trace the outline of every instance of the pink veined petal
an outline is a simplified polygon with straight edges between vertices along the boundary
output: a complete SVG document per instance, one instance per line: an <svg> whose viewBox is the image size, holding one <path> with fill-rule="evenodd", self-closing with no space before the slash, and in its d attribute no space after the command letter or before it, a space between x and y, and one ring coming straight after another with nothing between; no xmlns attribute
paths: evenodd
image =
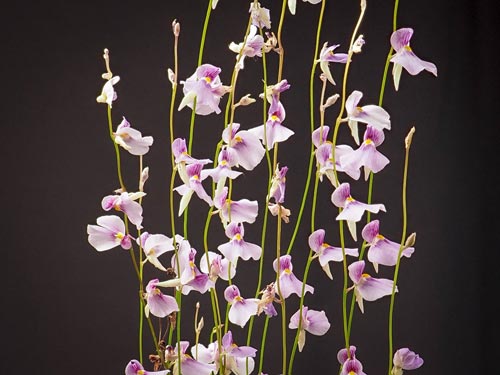
<svg viewBox="0 0 500 375"><path fill-rule="evenodd" d="M364 205L360 202L356 201L349 201L346 205L340 214L336 218L337 221L342 220L356 222L360 221L366 209Z"/></svg>
<svg viewBox="0 0 500 375"><path fill-rule="evenodd" d="M207 194L200 181L192 181L191 183L191 187L199 198L203 200L210 206L214 205L213 204L211 197Z"/></svg>
<svg viewBox="0 0 500 375"><path fill-rule="evenodd" d="M96 221L97 225L101 226L110 230L116 233L116 232L125 233L125 225L121 218L115 215L105 215L105 216L98 217Z"/></svg>
<svg viewBox="0 0 500 375"><path fill-rule="evenodd" d="M206 347L202 344L198 343L198 344L191 347L191 354L194 359L202 363L208 364L213 363L216 359L217 343L215 342L210 344Z"/></svg>
<svg viewBox="0 0 500 375"><path fill-rule="evenodd" d="M141 205L137 202L132 200L127 196L127 198L124 199L122 204L122 208L123 212L127 215L131 223L137 226L137 227L141 227L141 226L143 219L142 212L143 214L143 209Z"/></svg>
<svg viewBox="0 0 500 375"><path fill-rule="evenodd" d="M346 109L348 113L348 115L350 115L355 112L357 106L363 95L361 91L354 90L349 96L346 101L345 106Z"/></svg>
<svg viewBox="0 0 500 375"><path fill-rule="evenodd" d="M411 370L416 369L422 366L424 362L422 358L417 354L407 348L403 348L396 351L394 355L393 360L394 366L398 367L404 370Z"/></svg>
<svg viewBox="0 0 500 375"><path fill-rule="evenodd" d="M258 214L258 201L251 201L247 199L242 199L237 201L231 201L230 206L231 222L236 222L240 223L245 222L251 223L255 222L256 218ZM227 204L223 208L223 214L225 218L229 219L229 214Z"/></svg>
<svg viewBox="0 0 500 375"><path fill-rule="evenodd" d="M373 127L380 130L385 129L391 130L390 116L385 109L379 106L375 105L367 105L362 107L362 111L355 117L357 121L369 124Z"/></svg>
<svg viewBox="0 0 500 375"><path fill-rule="evenodd" d="M360 282L365 266L365 261L361 260L362 261L357 261L348 266L348 270L350 279L352 280L354 284L358 284Z"/></svg>
<svg viewBox="0 0 500 375"><path fill-rule="evenodd" d="M260 163L263 158L265 154L265 150L260 141L257 135L249 131L241 131L236 134L235 140L232 143L231 148L233 149L236 156L236 163L241 166L247 170L252 170Z"/></svg>
<svg viewBox="0 0 500 375"><path fill-rule="evenodd" d="M313 251L317 253L321 251L324 240L325 234L325 230L321 229L319 229L315 231L309 236L308 241L309 246Z"/></svg>
<svg viewBox="0 0 500 375"><path fill-rule="evenodd" d="M224 244L218 245L218 249L221 253L225 257L232 263L236 263L238 259L241 255L241 248L235 241L231 241L229 242Z"/></svg>
<svg viewBox="0 0 500 375"><path fill-rule="evenodd" d="M103 198L101 204L103 210L108 211L109 211L114 208L115 203L118 198L118 196L116 195L108 195Z"/></svg>
<svg viewBox="0 0 500 375"><path fill-rule="evenodd" d="M362 236L364 240L368 243L372 243L376 238L376 237L379 233L379 220L372 220L370 223L366 224L362 231Z"/></svg>
<svg viewBox="0 0 500 375"><path fill-rule="evenodd" d="M337 354L337 358L338 362L342 365L349 359L349 356L346 348L343 348L339 350ZM356 350L356 346L350 345L349 349L350 355L350 357L355 357Z"/></svg>
<svg viewBox="0 0 500 375"><path fill-rule="evenodd" d="M113 248L119 245L113 232L106 228L101 227L96 225L88 225L87 228L88 238L88 242L98 251L105 251Z"/></svg>
<svg viewBox="0 0 500 375"><path fill-rule="evenodd" d="M300 296L302 292L302 283L293 273L288 271L283 271L280 276L280 288L281 294L283 298L287 298L294 293L298 296ZM304 294L308 292L312 294L314 293L314 288L306 283Z"/></svg>
<svg viewBox="0 0 500 375"><path fill-rule="evenodd" d="M145 155L149 150L150 146L152 146L154 140L153 137L149 136L144 136L146 137L142 137L139 139L131 139L128 143L130 147L131 148L127 150L130 154L137 156Z"/></svg>
<svg viewBox="0 0 500 375"><path fill-rule="evenodd" d="M350 185L347 183L341 183L335 190L332 194L331 199L332 203L336 206L340 208L344 208L346 203L347 198L351 197L350 196Z"/></svg>
<svg viewBox="0 0 500 375"><path fill-rule="evenodd" d="M412 28L400 28L392 33L390 40L391 45L396 52L397 52L406 46L409 46L410 41L414 32Z"/></svg>
<svg viewBox="0 0 500 375"><path fill-rule="evenodd" d="M322 144L327 141L328 137L329 130L330 130L329 126L324 125L323 127L320 127L314 130L312 134L312 141L316 148L317 148Z"/></svg>
<svg viewBox="0 0 500 375"><path fill-rule="evenodd" d="M315 335L320 336L324 335L330 328L330 324L327 317L325 311L308 310L306 318L309 323L307 328L305 328L308 332Z"/></svg>
<svg viewBox="0 0 500 375"><path fill-rule="evenodd" d="M183 360L181 364L181 375L210 375L216 371L216 366L213 364L208 364L197 361L191 358L186 356ZM174 366L172 374L177 374L178 369Z"/></svg>
<svg viewBox="0 0 500 375"><path fill-rule="evenodd" d="M420 59L414 52L404 49L397 53L391 58L391 62L401 65L408 73L412 75L416 75L423 70L427 70L434 75L437 76L437 68L435 64Z"/></svg>
<svg viewBox="0 0 500 375"><path fill-rule="evenodd" d="M147 301L147 305L151 314L157 317L163 318L169 315L175 311L179 311L178 305L175 298L169 295L165 295L161 293L154 293L150 296L148 296Z"/></svg>
<svg viewBox="0 0 500 375"><path fill-rule="evenodd" d="M328 262L332 261L341 262L343 259L342 248L338 247L328 246L323 249L319 257L319 261L321 266L325 266ZM357 257L359 254L357 248L344 248L345 254L351 256Z"/></svg>
<svg viewBox="0 0 500 375"><path fill-rule="evenodd" d="M379 240L369 248L368 253L368 259L370 262L388 266L392 266L396 265L399 251L400 247L400 244L394 242L384 238ZM410 257L414 251L414 248L410 247L403 250L401 256Z"/></svg>
<svg viewBox="0 0 500 375"><path fill-rule="evenodd" d="M393 281L388 279L368 277L363 277L363 282L357 285L357 289L360 294L364 300L370 301L374 301L379 299L385 296L392 295ZM395 291L397 292L397 287Z"/></svg>
<svg viewBox="0 0 500 375"><path fill-rule="evenodd" d="M230 321L234 324L244 327L250 318L252 316L257 314L259 300L254 298L250 298L248 299L242 299L238 301L233 302L228 315Z"/></svg>
<svg viewBox="0 0 500 375"><path fill-rule="evenodd" d="M245 261L250 259L251 258L255 260L256 260L260 259L262 251L261 247L255 244L245 242L243 239L240 244L240 257Z"/></svg>
<svg viewBox="0 0 500 375"><path fill-rule="evenodd" d="M145 371L143 366L141 365L139 361L135 360L131 360L127 365L125 369L125 375L165 375L169 373L170 372L169 370L155 371Z"/></svg>

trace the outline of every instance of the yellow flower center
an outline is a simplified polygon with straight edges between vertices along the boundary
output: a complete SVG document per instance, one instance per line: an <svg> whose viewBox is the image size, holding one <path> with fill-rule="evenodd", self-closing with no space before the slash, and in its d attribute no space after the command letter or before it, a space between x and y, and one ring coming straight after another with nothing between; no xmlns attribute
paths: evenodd
<svg viewBox="0 0 500 375"><path fill-rule="evenodd" d="M199 175L194 175L192 178L197 181L199 180Z"/></svg>
<svg viewBox="0 0 500 375"><path fill-rule="evenodd" d="M204 77L204 79L207 83L211 83L212 79L211 78L207 76L208 77Z"/></svg>
<svg viewBox="0 0 500 375"><path fill-rule="evenodd" d="M280 119L279 118L277 115L271 115L271 117L270 117L272 121L276 121Z"/></svg>
<svg viewBox="0 0 500 375"><path fill-rule="evenodd" d="M137 375L142 375L146 374L145 370L138 370Z"/></svg>
<svg viewBox="0 0 500 375"><path fill-rule="evenodd" d="M357 111L362 112L363 112L363 111L362 107L358 106L356 107Z"/></svg>
<svg viewBox="0 0 500 375"><path fill-rule="evenodd" d="M125 236L123 233L119 232L115 234L115 237L120 240L122 240Z"/></svg>
<svg viewBox="0 0 500 375"><path fill-rule="evenodd" d="M241 137L239 136L237 136L233 139L237 142L235 143L241 143L243 141Z"/></svg>
<svg viewBox="0 0 500 375"><path fill-rule="evenodd" d="M237 233L234 237L235 240L240 241L242 238L241 234Z"/></svg>
<svg viewBox="0 0 500 375"><path fill-rule="evenodd" d="M292 273L292 271L288 268L287 267L284 271L285 274L289 274L288 275Z"/></svg>
<svg viewBox="0 0 500 375"><path fill-rule="evenodd" d="M367 273L363 273L362 276L363 278L367 278L372 277Z"/></svg>
<svg viewBox="0 0 500 375"><path fill-rule="evenodd" d="M374 142L370 139L367 139L363 142L367 145L369 145L373 143Z"/></svg>
<svg viewBox="0 0 500 375"><path fill-rule="evenodd" d="M408 46L410 45L406 46L403 48L407 51L412 52L412 50L410 46Z"/></svg>
<svg viewBox="0 0 500 375"><path fill-rule="evenodd" d="M378 240L382 240L386 238L382 235L380 234L377 234L376 237Z"/></svg>
<svg viewBox="0 0 500 375"><path fill-rule="evenodd" d="M346 201L351 202L355 201L354 198L353 199L350 195L346 200Z"/></svg>

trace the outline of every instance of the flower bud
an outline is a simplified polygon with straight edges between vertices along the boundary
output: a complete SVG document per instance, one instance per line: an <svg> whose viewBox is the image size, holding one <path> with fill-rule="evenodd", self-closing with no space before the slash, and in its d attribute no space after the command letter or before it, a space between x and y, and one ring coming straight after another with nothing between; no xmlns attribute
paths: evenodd
<svg viewBox="0 0 500 375"><path fill-rule="evenodd" d="M172 27L173 33L175 37L178 37L180 33L180 23L175 19L172 23Z"/></svg>
<svg viewBox="0 0 500 375"><path fill-rule="evenodd" d="M408 150L412 142L412 138L414 133L415 133L415 127L412 127L409 132L405 139L405 148Z"/></svg>
<svg viewBox="0 0 500 375"><path fill-rule="evenodd" d="M353 54L354 53L361 53L362 48L365 43L365 41L363 36L362 34L358 36L352 47Z"/></svg>

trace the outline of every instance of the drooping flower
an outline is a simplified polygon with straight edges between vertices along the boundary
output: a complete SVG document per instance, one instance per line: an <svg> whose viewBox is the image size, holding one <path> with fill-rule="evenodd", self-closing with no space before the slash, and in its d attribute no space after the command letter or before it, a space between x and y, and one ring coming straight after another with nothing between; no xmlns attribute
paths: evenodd
<svg viewBox="0 0 500 375"><path fill-rule="evenodd" d="M251 2L249 11L251 14L252 21L252 25L256 26L258 28L265 28L270 29L271 27L270 13L269 9L262 7L259 2Z"/></svg>
<svg viewBox="0 0 500 375"><path fill-rule="evenodd" d="M173 142L171 148L172 148L172 152L174 156L174 160L176 164L200 164L204 165L213 162L209 159L197 159L189 155L187 148L186 142L184 138L176 138Z"/></svg>
<svg viewBox="0 0 500 375"><path fill-rule="evenodd" d="M251 201L247 199L243 199L236 201L227 198L228 192L227 185L214 197L214 205L218 210L219 215L225 227L229 222L240 223L246 222L251 223L255 222L258 212L258 201Z"/></svg>
<svg viewBox="0 0 500 375"><path fill-rule="evenodd" d="M141 205L137 202L135 200L147 195L142 192L133 193L123 192L119 195L109 195L103 198L101 205L104 210L107 211L114 209L125 213L132 224L136 225L138 229L142 228L141 224L143 219L142 215L143 209Z"/></svg>
<svg viewBox="0 0 500 375"><path fill-rule="evenodd" d="M289 218L291 214L291 211L281 204L269 203L268 206L269 211L273 216L277 216L279 215L281 219L282 220L286 223L289 223Z"/></svg>
<svg viewBox="0 0 500 375"><path fill-rule="evenodd" d="M353 263L348 267L349 275L354 284L351 288L354 289L355 298L362 313L364 313L363 300L374 301L388 295L392 295L393 281L389 279L371 277L369 274L363 272L365 267L365 261L361 260ZM395 291L398 291L396 286Z"/></svg>
<svg viewBox="0 0 500 375"><path fill-rule="evenodd" d="M222 139L226 145L226 149L229 154L229 159L233 163L229 166L241 166L247 170L253 170L261 161L265 154L265 150L258 138L258 136L247 130L238 131L240 127L240 123L233 123L225 128L222 134Z"/></svg>
<svg viewBox="0 0 500 375"><path fill-rule="evenodd" d="M398 350L394 353L393 362L394 366L392 369L392 375L402 375L404 370L411 370L416 369L422 366L424 362L422 358L417 354L408 348L402 348Z"/></svg>
<svg viewBox="0 0 500 375"><path fill-rule="evenodd" d="M166 349L165 354L165 360L172 362L172 374L193 375L210 375L215 373L215 364L209 364L193 359L190 355L185 353L189 346L189 342L185 341L180 341L180 351L177 344L175 348L169 345Z"/></svg>
<svg viewBox="0 0 500 375"><path fill-rule="evenodd" d="M180 277L181 291L184 295L189 294L191 290L195 290L202 294L214 286L214 282L210 279L208 274L200 272L195 263L196 250L190 246L189 242L185 240L178 241L176 236L176 240L179 245L179 248L177 252L177 256L174 255L171 259L171 265L175 272Z"/></svg>
<svg viewBox="0 0 500 375"><path fill-rule="evenodd" d="M302 306L302 318L300 322L301 329L300 329L298 341L298 348L300 353L305 345L306 338L305 331L306 331L314 335L321 336L325 334L330 328L330 324L326 315L324 311L309 310L307 306ZM296 329L299 327L300 313L300 309L290 318L289 327L291 329Z"/></svg>
<svg viewBox="0 0 500 375"><path fill-rule="evenodd" d="M345 107L347 112L348 125L351 130L351 133L357 145L359 145L358 122L369 124L373 127L380 130L386 129L390 130L391 126L390 117L388 113L381 107L376 105L371 105L359 106L358 104L363 95L360 91L354 90L349 96L346 101Z"/></svg>
<svg viewBox="0 0 500 375"><path fill-rule="evenodd" d="M343 168L347 170L359 169L364 166L364 172L365 180L368 179L370 172L377 173L381 171L389 162L389 159L382 154L375 148L381 145L385 138L383 131L368 125L364 134L364 141L358 149L350 153L347 153L341 156L339 161Z"/></svg>
<svg viewBox="0 0 500 375"><path fill-rule="evenodd" d="M179 311L179 308L175 298L169 295L164 295L158 287L159 279L154 279L149 281L146 287L145 300L146 298L147 303L145 307L145 314L147 318L150 313L156 317L163 318L169 315L175 311Z"/></svg>
<svg viewBox="0 0 500 375"><path fill-rule="evenodd" d="M194 74L185 81L180 81L183 86L184 97L181 102L178 109L180 110L187 106L193 109L196 102L195 113L199 115L207 115L213 113L219 114L221 111L219 107L219 103L222 96L230 90L227 86L223 86L219 77L221 69L210 64L203 64L197 68Z"/></svg>
<svg viewBox="0 0 500 375"><path fill-rule="evenodd" d="M258 305L257 315L259 315L263 312L269 317L276 316L277 312L273 305L273 302L279 302L276 296L276 292L275 283L273 282L268 284L265 289L260 292L262 295Z"/></svg>
<svg viewBox="0 0 500 375"><path fill-rule="evenodd" d="M148 261L157 268L163 271L167 271L165 267L161 263L158 259L159 256L167 252L174 250L173 239L170 238L162 234L151 234L147 232L143 232L137 240L137 242L142 248L146 257L144 262Z"/></svg>
<svg viewBox="0 0 500 375"><path fill-rule="evenodd" d="M325 230L321 229L318 229L311 234L308 239L309 247L315 252L319 259L319 263L329 278L333 279L330 269L329 264L330 261L334 261L339 262L343 261L343 253L341 247L335 247L330 245L324 241L325 234ZM359 254L357 248L344 248L345 255L353 256L357 257Z"/></svg>
<svg viewBox="0 0 500 375"><path fill-rule="evenodd" d="M401 28L392 33L390 40L391 46L396 52L392 57L390 61L394 63L392 73L396 91L398 90L402 69L403 67L410 75L416 75L425 70L431 73L435 76L437 76L437 69L436 65L430 62L424 61L417 57L410 46L410 40L413 34L413 28Z"/></svg>
<svg viewBox="0 0 500 375"><path fill-rule="evenodd" d="M231 263L236 264L240 257L245 261L251 258L255 260L261 259L260 258L262 251L261 247L255 244L249 243L244 240L244 228L243 223L232 222L225 228L225 234L230 240L229 242L218 246L218 249Z"/></svg>
<svg viewBox="0 0 500 375"><path fill-rule="evenodd" d="M356 227L356 222L360 221L365 211L368 211L374 213L381 211L385 212L386 210L384 204L368 204L357 201L350 194L350 187L349 183L343 183L338 186L332 194L331 199L332 203L336 206L343 209L341 213L336 218L336 220L346 220L351 235L355 241L357 240Z"/></svg>
<svg viewBox="0 0 500 375"><path fill-rule="evenodd" d="M169 373L170 372L169 370L153 371L146 371L140 362L136 360L131 360L126 366L125 371L125 375L165 375Z"/></svg>
<svg viewBox="0 0 500 375"><path fill-rule="evenodd" d="M339 63L347 63L348 55L344 53L334 53L335 49L340 46L339 44L328 46L328 42L325 42L320 53L320 57L318 61L320 63L320 67L323 73L331 84L335 85L336 84L331 73L329 65L330 62Z"/></svg>
<svg viewBox="0 0 500 375"><path fill-rule="evenodd" d="M191 164L186 166L186 174L188 178L187 180L183 180L184 184L173 189L176 191L182 196L179 207L178 215L181 216L187 206L188 205L192 195L194 192L201 199L208 203L211 207L213 204L212 200L209 196L204 189L202 185L202 181L204 177L201 173L203 166L201 163ZM181 178L183 177L181 174Z"/></svg>
<svg viewBox="0 0 500 375"><path fill-rule="evenodd" d="M252 315L257 315L259 299L253 298L249 298L245 299L241 297L239 289L236 285L232 284L225 289L224 294L226 301L231 305L228 316L230 322L239 326L244 327Z"/></svg>
<svg viewBox="0 0 500 375"><path fill-rule="evenodd" d="M257 27L251 24L249 33L246 38L246 42L241 42L237 44L234 42L229 43L229 49L237 54L236 58L237 62L237 68L242 69L244 68L244 61L245 57L256 57L254 56L262 57L262 49L264 45L264 40L262 36L257 34Z"/></svg>
<svg viewBox="0 0 500 375"><path fill-rule="evenodd" d="M286 186L286 174L289 168L285 166L281 168L277 164L274 175L272 179L269 194L269 199L272 198L274 199L276 203L280 204L284 202Z"/></svg>
<svg viewBox="0 0 500 375"><path fill-rule="evenodd" d="M88 242L98 251L105 251L113 248L119 245L123 248L127 250L131 248L131 239L130 235L126 234L126 230L125 225L121 218L115 215L100 216L96 221L97 225L87 225Z"/></svg>
<svg viewBox="0 0 500 375"><path fill-rule="evenodd" d="M131 127L130 123L123 116L122 122L119 124L115 133L113 133L115 142L126 150L131 154L136 156L145 155L149 151L149 147L153 144L153 137L149 136L143 137L140 131Z"/></svg>
<svg viewBox="0 0 500 375"><path fill-rule="evenodd" d="M393 266L396 265L400 248L400 244L392 241L380 234L379 229L379 220L373 220L364 227L362 231L362 236L369 246L368 253L368 260L373 263L375 269L378 273L378 264L389 266ZM404 247L401 253L401 257L406 256L408 259L412 255L415 249L412 247Z"/></svg>
<svg viewBox="0 0 500 375"><path fill-rule="evenodd" d="M273 270L279 274L279 284L277 284L281 297L286 299L293 293L300 297L302 293L302 287L303 283L294 275L293 270L293 266L291 260L292 259L290 255L284 255L279 258L279 269L278 266L278 261L276 258L273 263ZM312 295L314 292L314 288L306 283L304 293L310 292Z"/></svg>
<svg viewBox="0 0 500 375"><path fill-rule="evenodd" d="M215 282L219 276L223 280L233 279L236 273L236 263L232 262L226 258L222 258L222 256L211 251L207 251L207 253L202 255L200 261L200 269L203 273L207 274L211 280Z"/></svg>
<svg viewBox="0 0 500 375"><path fill-rule="evenodd" d="M216 372L220 370L221 358L223 358L225 372L220 375L228 375L232 372L235 374L251 374L254 368L254 362L253 358L256 354L256 349L249 346L238 346L233 340L232 332L228 331L223 337L221 341L221 352L219 352L219 346L217 342L213 342L206 347L200 344L191 348L191 354L201 362L209 364L214 363L216 367ZM248 364L248 373L247 370L247 362Z"/></svg>
<svg viewBox="0 0 500 375"><path fill-rule="evenodd" d="M119 82L120 78L119 76L115 76L106 81L106 82L103 87L101 94L95 99L99 103L107 103L111 108L112 106L112 102L116 100L117 99L117 95L115 90L114 89L114 85Z"/></svg>
<svg viewBox="0 0 500 375"><path fill-rule="evenodd" d="M295 133L283 125L282 124L286 116L285 108L279 99L279 95L275 94L272 94L271 104L268 111L268 119L265 124L256 127L249 130L262 140L267 149L270 150L274 147L274 144L285 141Z"/></svg>

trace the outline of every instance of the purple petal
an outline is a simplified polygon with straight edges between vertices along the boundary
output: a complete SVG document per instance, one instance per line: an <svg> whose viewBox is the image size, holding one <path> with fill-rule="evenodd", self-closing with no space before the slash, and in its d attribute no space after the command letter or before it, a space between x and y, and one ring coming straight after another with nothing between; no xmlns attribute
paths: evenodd
<svg viewBox="0 0 500 375"><path fill-rule="evenodd" d="M362 277L363 272L365 267L365 263L362 259L361 261L357 261L352 263L348 268L349 274L350 279L352 280L354 284L358 284Z"/></svg>
<svg viewBox="0 0 500 375"><path fill-rule="evenodd" d="M366 224L362 231L362 236L363 238L366 242L371 244L376 238L376 237L379 233L379 220L372 220L370 223Z"/></svg>
<svg viewBox="0 0 500 375"><path fill-rule="evenodd" d="M349 183L342 183L342 184L338 186L332 194L331 199L332 203L336 206L340 208L344 208L346 203L346 201L350 196L350 187Z"/></svg>
<svg viewBox="0 0 500 375"><path fill-rule="evenodd" d="M254 298L247 299L242 299L238 301L233 302L229 311L228 317L230 322L239 326L244 327L250 318L252 316L257 314L259 300Z"/></svg>
<svg viewBox="0 0 500 375"><path fill-rule="evenodd" d="M357 289L364 300L370 301L374 301L379 299L385 296L392 295L393 281L388 279L368 277L364 276L363 278L363 282L357 286Z"/></svg>
<svg viewBox="0 0 500 375"><path fill-rule="evenodd" d="M391 58L391 62L403 66L408 73L412 75L416 75L423 70L427 70L434 75L437 76L437 69L436 65L430 62L425 61L416 56L414 52L410 50L404 49L397 53Z"/></svg>
<svg viewBox="0 0 500 375"><path fill-rule="evenodd" d="M322 229L318 229L311 234L308 239L308 243L310 248L317 253L321 251L323 243L324 243L325 231Z"/></svg>

